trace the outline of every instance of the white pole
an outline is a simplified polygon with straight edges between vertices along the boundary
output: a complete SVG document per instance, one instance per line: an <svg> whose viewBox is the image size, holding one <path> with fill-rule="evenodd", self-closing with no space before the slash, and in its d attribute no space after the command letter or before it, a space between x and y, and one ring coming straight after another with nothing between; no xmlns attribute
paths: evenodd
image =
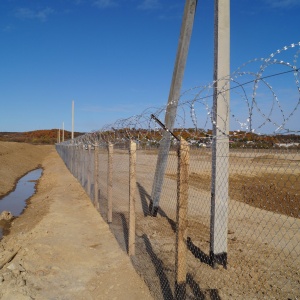
<svg viewBox="0 0 300 300"><path fill-rule="evenodd" d="M210 233L210 257L213 267L217 263L222 264L226 269L227 263L227 245L228 211L228 190L229 168L229 109L230 97L229 93L230 55L230 0L215 0L215 25L214 32L215 36L214 41L214 92L213 137L212 160L211 214Z"/></svg>
<svg viewBox="0 0 300 300"><path fill-rule="evenodd" d="M193 26L197 3L197 0L186 0L183 17L177 53L173 74L165 117L165 125L169 130L173 130L180 94L181 87L184 73ZM171 141L169 132L165 131L159 147L159 151L158 155L151 196L152 202L150 206L151 215L156 216L158 209L164 177Z"/></svg>
<svg viewBox="0 0 300 300"><path fill-rule="evenodd" d="M62 142L64 142L64 121L62 124Z"/></svg>
<svg viewBox="0 0 300 300"><path fill-rule="evenodd" d="M72 131L71 138L73 141L74 137L74 101L72 101Z"/></svg>

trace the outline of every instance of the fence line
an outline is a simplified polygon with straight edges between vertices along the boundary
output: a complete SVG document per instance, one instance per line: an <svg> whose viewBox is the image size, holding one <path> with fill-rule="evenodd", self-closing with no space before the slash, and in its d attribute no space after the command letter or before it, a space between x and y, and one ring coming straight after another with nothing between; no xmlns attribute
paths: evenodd
<svg viewBox="0 0 300 300"><path fill-rule="evenodd" d="M179 171L177 165L182 166L174 149L170 150L160 206L156 217L149 216L149 208L151 201L151 191L157 155L157 148L136 150L136 183L135 250L132 259L134 266L144 279L156 299L172 299L182 294L182 287L186 286L186 299L206 297L210 299L252 299L256 298L295 299L300 295L299 285L300 223L299 187L300 159L299 151L268 149L233 149L229 154L230 165L229 182L229 219L226 237L228 244L228 269L214 268L210 255L210 189L211 179L210 175L212 154L210 148L199 148L191 147L189 172L185 179L189 179L188 186L187 235L184 243L187 254L187 265L184 285L177 276L178 272L185 273L181 263L176 262L180 247L176 245L176 229L180 228L180 222L176 216L178 193L180 187L176 184ZM111 191L113 200L111 213L113 217L110 227L123 250L127 252L132 244L129 240L129 191L130 184L129 144L115 145L112 161L114 161L112 172L113 184ZM69 168L82 165L76 176L94 201L93 189L87 186L88 182L91 186L95 185L94 176L88 179L96 151L86 150L82 147L61 144L55 146ZM99 210L103 217L108 220L108 196L107 189L110 175L109 169L108 148L101 146L99 150Z"/></svg>
<svg viewBox="0 0 300 300"><path fill-rule="evenodd" d="M169 151L159 205L156 216L151 215L152 205L151 191L154 180L158 149L163 133L151 116L159 119L165 108L154 110L150 109L138 116L118 121L100 130L57 145L56 149L73 175L78 179L102 216L107 221L121 248L129 254L136 270L144 279L155 299L300 299L299 269L300 258L300 142L298 125L300 96L299 72L296 66L300 43L282 48L266 59L253 61L261 63L257 73L241 71L247 64L231 75L232 82L236 83L238 77L251 75L255 77L251 94L242 82L231 88L241 91L239 100L236 105L245 104L244 108L232 113L233 123L238 123L240 128L229 131L229 146L223 147L223 142L219 135L213 136L211 129L215 116L211 116L210 93L213 84L204 89L195 88L183 94L179 107L173 134L182 140L178 142L170 136L172 145ZM267 68L287 66L292 72L296 90L293 97L295 106L284 109L285 101L280 101L267 79ZM212 191L214 191L213 160L216 155L226 161L226 168L221 167L218 177L219 207L214 210ZM260 102L256 92L260 83L271 93L271 101ZM295 49L292 64L274 58ZM221 256L213 256L212 249L221 245L227 249ZM273 125L273 134L264 134L258 130L267 129L268 125ZM223 186L228 186L228 195L221 194ZM205 126L199 127L199 120L204 120ZM214 145L218 145L218 151L213 153ZM232 103L236 100L231 95ZM204 108L204 115L199 108Z"/></svg>

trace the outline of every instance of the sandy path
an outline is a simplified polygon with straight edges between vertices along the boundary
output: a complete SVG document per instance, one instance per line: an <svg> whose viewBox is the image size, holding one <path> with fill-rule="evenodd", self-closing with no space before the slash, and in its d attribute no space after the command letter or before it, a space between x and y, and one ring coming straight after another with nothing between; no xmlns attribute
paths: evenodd
<svg viewBox="0 0 300 300"><path fill-rule="evenodd" d="M122 251L107 225L93 206L86 194L80 185L69 172L58 155L53 149L43 162L44 174L39 182L37 194L30 199L30 204L22 216L14 220L11 233L0 242L0 299L152 299L145 284L135 271L126 253ZM16 254L12 260L1 267L15 252Z"/></svg>

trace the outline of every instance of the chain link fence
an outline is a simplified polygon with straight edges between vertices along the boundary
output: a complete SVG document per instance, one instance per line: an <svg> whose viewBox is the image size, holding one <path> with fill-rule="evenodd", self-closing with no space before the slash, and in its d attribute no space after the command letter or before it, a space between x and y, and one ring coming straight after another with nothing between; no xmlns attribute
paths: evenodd
<svg viewBox="0 0 300 300"><path fill-rule="evenodd" d="M242 90L240 101L246 104L246 114L241 107L230 109L232 122L240 125L228 133L213 134L211 128L214 123L214 111L210 91L213 85L201 89L196 88L184 93L179 104L175 127L170 135L171 145L167 155L167 162L163 178L159 184L154 184L161 142L167 128L160 128L156 122L165 112L165 108L147 110L140 115L118 121L100 130L57 145L56 149L72 173L83 186L97 209L108 223L121 248L129 254L136 270L143 278L155 299L300 299L300 140L298 127L300 94L298 69L295 67L299 52L300 43L279 50L266 59L260 61L261 65L258 72L244 72L240 69L231 76L231 81L237 83L236 76L249 75L254 76L253 89L247 89L246 82L232 87ZM262 75L269 66L286 66L291 69L296 88L294 104L286 114L285 103ZM260 82L271 92L271 104L260 100L256 92ZM291 49L295 51L292 65L273 57ZM155 204L152 196L159 188L159 202ZM271 127L273 131L267 134L261 133ZM237 101L231 91L231 103Z"/></svg>
<svg viewBox="0 0 300 300"><path fill-rule="evenodd" d="M300 253L300 199L299 192L300 154L298 150L262 149L230 149L229 154L230 169L229 178L228 221L226 236L228 262L213 264L210 253L211 249L211 148L198 148L190 147L188 176L183 179L188 183L188 192L184 239L186 253L181 254L186 260L185 273L186 299L297 299L300 295L299 257ZM138 272L144 279L156 299L174 299L176 295L176 255L179 255L176 249L176 233L179 229L178 222L178 195L179 159L176 149L170 149L157 217L153 217L150 212L152 183L154 178L158 148L142 148L136 150L134 210L135 226L134 240L135 254L131 255L133 264ZM114 146L110 159L108 147L99 147L98 201L95 202L95 182L94 163L96 150L76 146L57 145L57 149L69 168L81 183L103 217L110 223L110 227L123 250L129 253L130 185L129 146L125 144Z"/></svg>

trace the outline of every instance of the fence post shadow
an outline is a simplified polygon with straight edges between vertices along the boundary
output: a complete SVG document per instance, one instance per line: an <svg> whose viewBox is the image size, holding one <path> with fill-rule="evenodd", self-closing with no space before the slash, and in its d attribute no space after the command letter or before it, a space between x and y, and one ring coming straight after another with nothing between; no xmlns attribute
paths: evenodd
<svg viewBox="0 0 300 300"><path fill-rule="evenodd" d="M82 186L84 189L86 193L87 191L87 182L85 178L84 178L82 182Z"/></svg>
<svg viewBox="0 0 300 300"><path fill-rule="evenodd" d="M95 197L94 188L94 183L91 183L90 188L90 196L89 194L91 202L94 204L94 195Z"/></svg>
<svg viewBox="0 0 300 300"><path fill-rule="evenodd" d="M210 297L210 299L213 300L221 300L221 297L220 297L217 289L212 289L209 291Z"/></svg>
<svg viewBox="0 0 300 300"><path fill-rule="evenodd" d="M205 300L205 296L203 292L201 290L198 283L194 280L193 276L189 273L187 273L186 280L187 283L190 287L195 297L195 299L204 300Z"/></svg>
<svg viewBox="0 0 300 300"><path fill-rule="evenodd" d="M194 280L193 276L189 273L187 273L186 279L187 283L192 291L192 294L193 292L195 298L193 298L199 300L203 300L207 299L207 293L209 293L209 299L214 300L221 300L221 297L220 297L217 289L211 289L203 291L201 289L198 283Z"/></svg>
<svg viewBox="0 0 300 300"><path fill-rule="evenodd" d="M190 237L187 237L187 247L190 252L194 255L194 257L200 260L200 262L204 263L212 267L213 267L212 261L209 255L205 254L202 250L193 243Z"/></svg>
<svg viewBox="0 0 300 300"><path fill-rule="evenodd" d="M128 225L127 222L125 215L122 213L119 214L119 215L121 219L123 231L124 240L126 252L128 253L129 245Z"/></svg>
<svg viewBox="0 0 300 300"><path fill-rule="evenodd" d="M145 217L148 216L154 216L152 215L151 215L151 211L153 203L151 199L151 196L149 195L141 184L137 182L138 189L140 194L140 196L143 212ZM158 208L157 213L159 213L162 217L166 218L169 223L170 224L173 231L176 232L176 222L169 218L165 212L159 207ZM149 203L149 207L148 205L147 200L148 198Z"/></svg>
<svg viewBox="0 0 300 300"><path fill-rule="evenodd" d="M151 202L151 198L147 193L142 185L138 182L137 181L137 185L140 196L142 208L144 216L145 217L150 214L147 201L147 197L150 203Z"/></svg>
<svg viewBox="0 0 300 300"><path fill-rule="evenodd" d="M161 288L161 291L163 295L163 299L168 299L172 300L174 299L170 285L169 281L164 271L163 264L163 263L154 252L150 241L146 234L143 234L142 237L144 241L146 248L146 250L150 257L152 262L155 269L155 271L159 279Z"/></svg>
<svg viewBox="0 0 300 300"><path fill-rule="evenodd" d="M98 193L98 200L99 210L98 208L100 215L104 218L102 219L107 220L107 210L108 212L107 203L107 198L103 193L101 188L99 188Z"/></svg>
<svg viewBox="0 0 300 300"><path fill-rule="evenodd" d="M167 215L159 206L158 211L158 212L162 217L166 218L172 229L175 234L176 232L176 222L167 216Z"/></svg>

